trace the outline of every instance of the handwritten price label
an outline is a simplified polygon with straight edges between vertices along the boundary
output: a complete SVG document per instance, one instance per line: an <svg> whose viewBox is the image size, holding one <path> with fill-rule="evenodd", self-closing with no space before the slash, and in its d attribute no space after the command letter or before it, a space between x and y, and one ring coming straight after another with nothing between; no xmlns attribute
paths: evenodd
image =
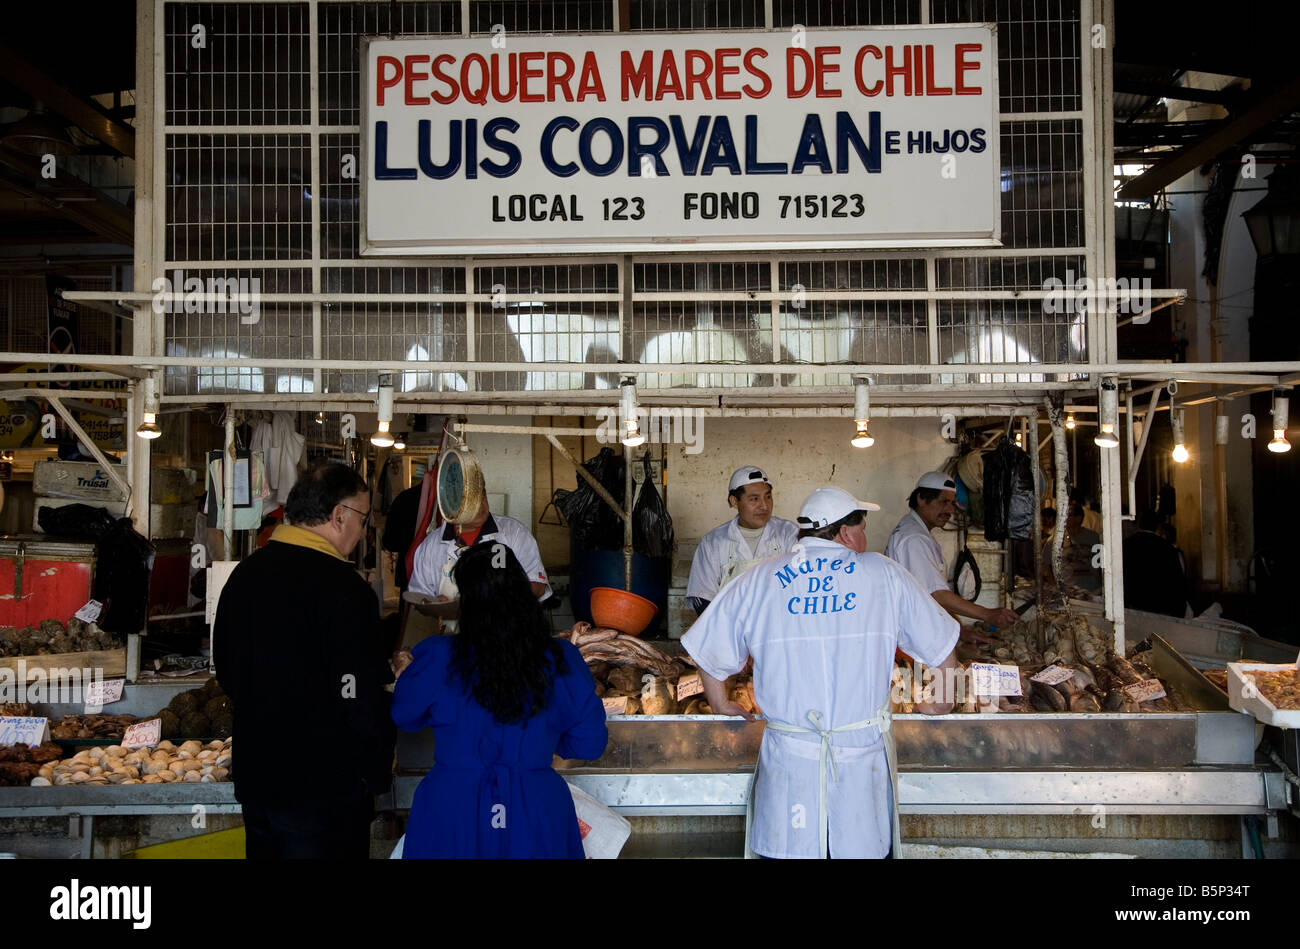
<svg viewBox="0 0 1300 949"><path fill-rule="evenodd" d="M607 698L602 700L606 715L619 715L626 714L628 700L628 696L619 696L621 697Z"/></svg>
<svg viewBox="0 0 1300 949"><path fill-rule="evenodd" d="M684 675L679 678L676 689L676 697L679 702L703 692L703 686L701 678L697 672L692 674Z"/></svg>
<svg viewBox="0 0 1300 949"><path fill-rule="evenodd" d="M1056 665L1052 665L1031 677L1032 681L1040 682L1047 685L1055 685L1073 678L1074 674L1074 670Z"/></svg>
<svg viewBox="0 0 1300 949"><path fill-rule="evenodd" d="M75 617L80 620L87 623L92 623L98 620L102 612L103 604L96 600L92 599L75 613Z"/></svg>
<svg viewBox="0 0 1300 949"><path fill-rule="evenodd" d="M1156 679L1150 679L1124 687L1124 692L1137 702L1150 701L1165 697L1166 693L1160 681Z"/></svg>
<svg viewBox="0 0 1300 949"><path fill-rule="evenodd" d="M85 712L93 714L101 710L103 706L117 702L122 699L125 680L121 678L110 679L91 682L85 686Z"/></svg>
<svg viewBox="0 0 1300 949"><path fill-rule="evenodd" d="M0 717L0 746L22 743L33 747L42 744L48 737L48 719L44 717L14 716L16 717Z"/></svg>
<svg viewBox="0 0 1300 949"><path fill-rule="evenodd" d="M157 745L161 738L161 719L154 719L148 721L136 723L127 727L121 745L125 748L132 749Z"/></svg>
<svg viewBox="0 0 1300 949"><path fill-rule="evenodd" d="M990 697L1003 696L1020 696L1022 693L1018 666L980 663L972 663L969 667L972 679L972 687L976 696Z"/></svg>

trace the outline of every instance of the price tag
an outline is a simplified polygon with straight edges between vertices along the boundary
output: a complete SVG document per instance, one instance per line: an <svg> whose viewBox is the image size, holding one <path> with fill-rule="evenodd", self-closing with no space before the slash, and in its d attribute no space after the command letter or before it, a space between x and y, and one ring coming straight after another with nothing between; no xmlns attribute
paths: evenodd
<svg viewBox="0 0 1300 949"><path fill-rule="evenodd" d="M1074 677L1074 671L1068 668L1059 666L1054 664L1043 670L1031 677L1032 681L1040 682L1047 685L1055 685L1068 680Z"/></svg>
<svg viewBox="0 0 1300 949"><path fill-rule="evenodd" d="M92 623L97 621L101 614L103 604L96 600L92 599L75 613L75 617L80 620L87 623Z"/></svg>
<svg viewBox="0 0 1300 949"><path fill-rule="evenodd" d="M997 696L1022 696L1019 669L1018 665L1007 665L980 663L972 663L969 668L972 679L972 688L975 695L988 697Z"/></svg>
<svg viewBox="0 0 1300 949"><path fill-rule="evenodd" d="M122 747L132 749L156 745L161 739L161 719L154 719L149 721L139 722L128 726L121 742Z"/></svg>
<svg viewBox="0 0 1300 949"><path fill-rule="evenodd" d="M679 702L684 700L692 696L703 692L703 686L701 678L697 672L692 674L684 675L679 678L676 689L676 697Z"/></svg>
<svg viewBox="0 0 1300 949"><path fill-rule="evenodd" d="M621 697L607 698L602 700L606 715L617 715L626 714L628 702L628 696L619 696Z"/></svg>
<svg viewBox="0 0 1300 949"><path fill-rule="evenodd" d="M1148 679L1141 682L1132 684L1124 688L1124 692L1137 702L1150 701L1165 697L1166 693L1159 679Z"/></svg>
<svg viewBox="0 0 1300 949"><path fill-rule="evenodd" d="M87 684L84 692L85 712L91 714L97 713L106 705L122 700L125 678L113 678L94 681Z"/></svg>
<svg viewBox="0 0 1300 949"><path fill-rule="evenodd" d="M38 746L48 739L48 719L44 717L0 717L0 746L22 743L31 746Z"/></svg>

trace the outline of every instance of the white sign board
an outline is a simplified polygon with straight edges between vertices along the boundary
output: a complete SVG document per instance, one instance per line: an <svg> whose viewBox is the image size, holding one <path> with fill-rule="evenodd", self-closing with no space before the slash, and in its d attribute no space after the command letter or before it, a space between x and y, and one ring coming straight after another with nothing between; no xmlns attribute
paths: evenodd
<svg viewBox="0 0 1300 949"><path fill-rule="evenodd" d="M161 739L161 719L153 719L129 725L126 729L121 744L124 748L132 749L156 746Z"/></svg>
<svg viewBox="0 0 1300 949"><path fill-rule="evenodd" d="M995 28L988 24L866 29L552 36L501 34L473 38L417 37L363 39L362 154L354 164L362 178L362 255L616 253L693 249L889 247L998 244L1000 212Z"/></svg>
<svg viewBox="0 0 1300 949"><path fill-rule="evenodd" d="M972 689L975 695L980 697L1021 696L1022 692L1018 666L980 663L971 663L969 667L972 683Z"/></svg>
<svg viewBox="0 0 1300 949"><path fill-rule="evenodd" d="M20 743L33 747L38 746L48 739L48 719L44 717L15 716L11 717L0 717L0 747Z"/></svg>

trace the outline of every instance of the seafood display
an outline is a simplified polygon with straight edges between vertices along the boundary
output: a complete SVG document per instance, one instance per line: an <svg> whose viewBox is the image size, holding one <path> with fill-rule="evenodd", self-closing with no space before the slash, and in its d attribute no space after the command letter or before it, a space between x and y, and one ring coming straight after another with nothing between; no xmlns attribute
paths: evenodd
<svg viewBox="0 0 1300 949"><path fill-rule="evenodd" d="M714 713L703 695L697 678L693 679L689 693L678 697L678 683L696 671L688 655L671 656L649 643L611 628L595 627L580 621L569 632L560 634L579 648L594 678L597 697L604 699L626 698L626 705L616 714L629 715L705 715ZM749 712L758 712L751 676L743 673L727 681L729 698Z"/></svg>
<svg viewBox="0 0 1300 949"><path fill-rule="evenodd" d="M1300 669L1282 669L1273 671L1256 671L1243 674L1245 679L1253 681L1259 694L1270 702L1279 710L1300 710Z"/></svg>
<svg viewBox="0 0 1300 949"><path fill-rule="evenodd" d="M51 742L47 742L38 746L32 747L22 743L0 747L0 787L25 786L35 778L46 763L57 760L63 753L61 747Z"/></svg>
<svg viewBox="0 0 1300 949"><path fill-rule="evenodd" d="M65 716L50 723L51 738L68 740L73 739L122 739L126 728L140 720L135 715L123 714L119 715L87 714L81 715L74 714Z"/></svg>
<svg viewBox="0 0 1300 949"><path fill-rule="evenodd" d="M1196 710L1151 668L1140 652L1130 661L1112 651L1110 635L1092 625L1084 615L1065 611L1042 611L1046 648L1041 648L1037 630L1031 623L1023 621L996 631L980 630L992 640L964 653L971 661L1014 664L1020 668L1021 695L977 699L971 687L969 672L965 672L959 684L953 712L968 713L992 711L1057 713L1142 712L1190 712ZM895 712L914 712L915 702L898 700L903 694L895 691ZM1051 682L1036 681L1033 676L1055 666Z"/></svg>
<svg viewBox="0 0 1300 949"><path fill-rule="evenodd" d="M129 785L175 783L209 783L230 781L232 758L232 739L210 741L205 745L197 741L187 741L178 747L164 738L155 747L130 750L118 745L90 748L67 759L44 762L30 782L31 786L110 785Z"/></svg>
<svg viewBox="0 0 1300 949"><path fill-rule="evenodd" d="M55 620L44 620L38 625L19 628L11 627L0 627L0 657L11 657L55 654L123 648L123 642L112 634L101 630L93 623L85 623L74 617L65 625Z"/></svg>
<svg viewBox="0 0 1300 949"><path fill-rule="evenodd" d="M562 634L578 647L589 666L596 662L604 662L614 666L632 666L648 670L659 676L668 677L680 675L695 667L687 656L671 657L647 642L611 628L594 627L584 622L579 622L566 634Z"/></svg>

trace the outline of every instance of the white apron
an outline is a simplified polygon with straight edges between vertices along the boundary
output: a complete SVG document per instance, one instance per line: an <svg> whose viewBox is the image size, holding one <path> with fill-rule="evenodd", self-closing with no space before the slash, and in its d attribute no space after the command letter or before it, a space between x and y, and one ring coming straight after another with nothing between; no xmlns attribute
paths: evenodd
<svg viewBox="0 0 1300 949"><path fill-rule="evenodd" d="M901 834L899 817L896 748L891 726L893 717L887 704L875 717L828 730L823 729L820 712L809 710L806 715L812 727L804 727L768 719L763 740L767 742L770 732L775 741L775 734L811 733L820 736L818 788L819 805L819 858L826 859L828 855L828 805L827 772L829 768L831 780L839 781L832 739L832 735L874 727L879 728L884 742L891 789L892 853L893 858L901 858ZM760 766L756 763L746 804L745 843L745 858L752 859L759 857L750 847L754 810L754 796Z"/></svg>
<svg viewBox="0 0 1300 949"><path fill-rule="evenodd" d="M728 558L722 566L719 588L719 592L733 580L761 561L785 552L774 538L770 538L767 545L768 551L764 552L760 541L760 556L743 559L737 547L744 548L743 544L739 545L731 540L728 545Z"/></svg>

